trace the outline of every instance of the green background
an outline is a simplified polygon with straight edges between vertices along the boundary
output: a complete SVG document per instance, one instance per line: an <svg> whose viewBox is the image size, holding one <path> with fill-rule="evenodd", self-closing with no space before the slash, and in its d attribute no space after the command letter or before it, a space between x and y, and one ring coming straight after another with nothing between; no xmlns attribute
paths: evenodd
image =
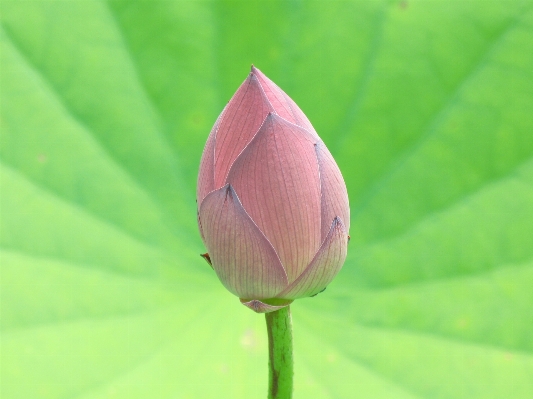
<svg viewBox="0 0 533 399"><path fill-rule="evenodd" d="M251 1L229 2L175 1L111 2L89 1L1 1L1 239L1 399L74 398L262 398L266 396L267 354L264 317L251 312L225 291L208 265L197 255L204 251L196 225L195 185L200 156L212 124L254 63L300 105L336 158L347 183L352 210L350 251L343 270L323 294L294 303L295 398L410 398L524 399L533 397L533 1Z"/></svg>

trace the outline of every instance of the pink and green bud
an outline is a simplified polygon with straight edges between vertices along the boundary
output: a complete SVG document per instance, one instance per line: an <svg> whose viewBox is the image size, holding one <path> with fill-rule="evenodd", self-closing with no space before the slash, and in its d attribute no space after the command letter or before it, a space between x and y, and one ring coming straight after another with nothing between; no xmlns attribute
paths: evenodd
<svg viewBox="0 0 533 399"><path fill-rule="evenodd" d="M208 253L204 255L225 287L240 298L241 302L257 312L270 312L286 306L296 299L316 295L330 283L341 268L346 257L350 216L346 186L337 164L307 118L295 103L276 85L253 66L250 74L231 99L217 120L207 140L201 160L197 190L199 228Z"/></svg>

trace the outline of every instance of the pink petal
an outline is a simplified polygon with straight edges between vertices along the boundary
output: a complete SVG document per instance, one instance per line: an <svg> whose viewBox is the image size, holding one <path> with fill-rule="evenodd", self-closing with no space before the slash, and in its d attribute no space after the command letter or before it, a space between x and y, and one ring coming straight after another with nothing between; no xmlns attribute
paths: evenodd
<svg viewBox="0 0 533 399"><path fill-rule="evenodd" d="M259 299L270 298L288 285L286 274L274 249L243 208L236 193L229 184L208 194L201 204L199 215L203 231L205 243L212 262L213 267L222 283L229 291L242 298L255 298Z"/></svg>
<svg viewBox="0 0 533 399"><path fill-rule="evenodd" d="M318 137L312 125L306 116L292 99L272 81L267 77L258 69L252 66L252 73L256 75L272 107L277 114L290 122L306 129L314 136Z"/></svg>
<svg viewBox="0 0 533 399"><path fill-rule="evenodd" d="M272 305L258 300L252 300L240 299L241 303L246 306L253 310L257 313L267 313L278 310L289 305L294 301L288 300L281 304L276 305Z"/></svg>
<svg viewBox="0 0 533 399"><path fill-rule="evenodd" d="M270 114L253 140L237 159L229 172L227 182L232 184L239 195L243 205L250 216L272 244L280 258L290 282L297 278L309 263L320 246L320 219L321 215L319 171L314 146L315 140L307 131L286 121L277 115Z"/></svg>
<svg viewBox="0 0 533 399"><path fill-rule="evenodd" d="M319 142L315 147L319 166L321 187L321 200L322 214L321 239L324 240L330 230L330 221L339 216L346 228L347 233L349 231L350 223L350 213L348 196L346 186L340 170L331 154L323 142Z"/></svg>
<svg viewBox="0 0 533 399"><path fill-rule="evenodd" d="M287 299L294 299L311 296L323 290L334 278L341 268L345 260L347 252L348 237L345 227L340 219L337 216L333 221L329 232L325 240L313 260L301 275L288 287L275 297Z"/></svg>
<svg viewBox="0 0 533 399"><path fill-rule="evenodd" d="M215 171L214 180L215 188L219 188L223 185L229 170L234 161L241 152L252 139L257 132L268 113L273 111L255 75L251 73L239 88L226 107L224 114L220 120L220 126L216 134L215 155L214 167Z"/></svg>
<svg viewBox="0 0 533 399"><path fill-rule="evenodd" d="M199 208L201 203L207 194L215 189L214 180L214 156L215 136L218 129L220 119L224 111L223 111L215 123L204 147L201 159L197 184L197 207Z"/></svg>
<svg viewBox="0 0 533 399"><path fill-rule="evenodd" d="M201 159L197 184L197 191L196 195L197 209L198 210L203 200L209 193L215 189L214 184L214 154L215 136L218 129L220 119L224 113L225 108L217 119L209 135L203 151ZM201 223L198 211L197 211L197 220L202 240L205 240Z"/></svg>

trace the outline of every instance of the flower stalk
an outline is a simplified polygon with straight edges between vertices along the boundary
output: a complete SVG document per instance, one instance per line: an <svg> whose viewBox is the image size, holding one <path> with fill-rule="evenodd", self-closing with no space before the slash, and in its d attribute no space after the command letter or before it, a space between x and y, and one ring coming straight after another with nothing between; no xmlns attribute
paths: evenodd
<svg viewBox="0 0 533 399"><path fill-rule="evenodd" d="M269 378L268 399L291 399L293 388L293 360L292 337L292 322L290 310L290 305L277 310L265 314L269 345Z"/></svg>

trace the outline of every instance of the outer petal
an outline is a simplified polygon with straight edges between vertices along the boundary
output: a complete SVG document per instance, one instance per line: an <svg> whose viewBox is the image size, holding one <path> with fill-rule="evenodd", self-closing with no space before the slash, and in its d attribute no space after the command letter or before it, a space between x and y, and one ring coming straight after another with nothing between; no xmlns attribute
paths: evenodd
<svg viewBox="0 0 533 399"><path fill-rule="evenodd" d="M271 80L267 77L258 69L252 66L252 72L259 80L268 100L277 114L287 120L307 130L318 139L318 136L309 120L293 100Z"/></svg>
<svg viewBox="0 0 533 399"><path fill-rule="evenodd" d="M286 274L276 253L272 246L250 218L242 206L236 193L229 184L206 196L200 207L199 216L203 231L205 243L212 262L213 267L224 286L231 292L240 297L259 299L271 298L288 284Z"/></svg>
<svg viewBox="0 0 533 399"><path fill-rule="evenodd" d="M216 134L214 170L215 174L214 180L215 188L219 188L223 186L228 172L234 161L241 152L249 143L257 132L265 118L272 109L262 89L256 76L252 72L239 88L227 105L224 114L220 120L219 128Z"/></svg>
<svg viewBox="0 0 533 399"><path fill-rule="evenodd" d="M239 195L244 207L250 216L272 244L278 254L285 269L290 283L297 278L309 263L320 246L320 191L319 176L313 137L303 129L288 122L276 115L270 114L253 140L234 163L226 181L232 184Z"/></svg>
<svg viewBox="0 0 533 399"><path fill-rule="evenodd" d="M315 147L319 166L321 187L321 210L322 214L321 219L322 223L321 230L321 239L324 240L330 230L330 221L337 216L342 220L348 233L350 225L350 213L348 196L346 186L340 170L331 154L323 142L319 142Z"/></svg>
<svg viewBox="0 0 533 399"><path fill-rule="evenodd" d="M267 313L278 310L289 305L294 301L288 300L278 304L274 305L270 304L257 300L252 300L240 299L241 303L251 309L257 313Z"/></svg>
<svg viewBox="0 0 533 399"><path fill-rule="evenodd" d="M347 252L347 243L348 239L345 227L340 219L337 216L333 221L329 232L321 247L310 264L302 274L291 284L286 289L279 293L276 297L287 299L294 299L311 296L323 290L334 278L341 268L345 260Z"/></svg>
<svg viewBox="0 0 533 399"><path fill-rule="evenodd" d="M197 202L198 208L207 194L215 189L214 180L214 154L215 138L218 128L220 119L224 112L224 110L218 118L208 138L203 151L201 159L197 184Z"/></svg>

